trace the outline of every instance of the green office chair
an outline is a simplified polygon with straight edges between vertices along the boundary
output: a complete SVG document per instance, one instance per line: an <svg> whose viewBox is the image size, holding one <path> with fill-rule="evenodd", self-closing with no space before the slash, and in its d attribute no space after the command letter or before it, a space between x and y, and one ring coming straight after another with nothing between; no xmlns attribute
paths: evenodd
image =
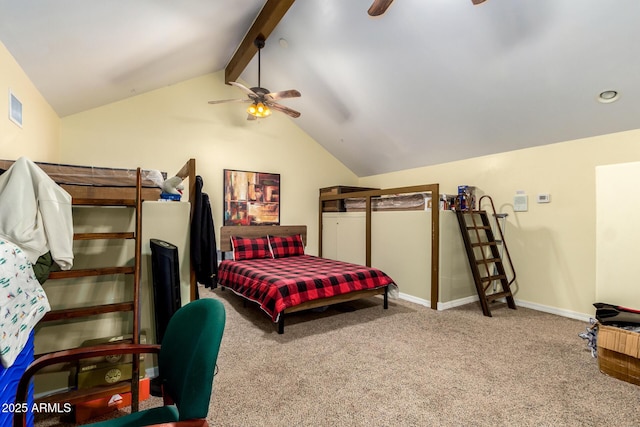
<svg viewBox="0 0 640 427"><path fill-rule="evenodd" d="M27 368L18 385L16 403L26 403L27 390L33 374L45 366L77 360L82 358L104 356L118 354L135 354L158 353L158 368L162 386L164 406L133 413L117 418L90 425L96 427L137 427L157 425L168 426L196 427L207 426L206 418L210 402L215 367L225 324L225 309L220 301L213 299L201 299L189 303L174 313L169 322L161 345L150 345L118 344L79 348L50 354L37 359ZM26 422L25 414L14 414L14 427L24 427Z"/></svg>

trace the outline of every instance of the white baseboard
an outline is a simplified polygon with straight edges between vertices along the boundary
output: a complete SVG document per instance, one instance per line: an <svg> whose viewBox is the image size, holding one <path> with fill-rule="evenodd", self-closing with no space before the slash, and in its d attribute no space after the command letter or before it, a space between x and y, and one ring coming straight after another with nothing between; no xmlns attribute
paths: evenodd
<svg viewBox="0 0 640 427"><path fill-rule="evenodd" d="M429 300L427 300L407 294L400 292L399 291L398 297L399 295L399 299L405 300L414 303L425 306L430 308L431 304Z"/></svg>
<svg viewBox="0 0 640 427"><path fill-rule="evenodd" d="M447 302L439 302L437 305L437 310L444 310L478 301L478 297L471 296L456 300ZM410 302L425 306L429 308L432 306L430 300L423 299L418 297L400 292L399 294L399 298Z"/></svg>
<svg viewBox="0 0 640 427"><path fill-rule="evenodd" d="M517 306L519 306L560 316L582 321L588 322L596 315L591 315L558 308L530 302L525 301L521 300L515 300Z"/></svg>
<svg viewBox="0 0 640 427"><path fill-rule="evenodd" d="M516 299L515 301L517 306L523 307L560 316L574 319L582 321L589 322L593 316L591 315L558 308ZM439 310L445 310L479 301L477 296L470 296L468 297L462 298L446 302L439 302L437 308ZM399 298L404 300L428 307L432 307L430 301L400 292L399 294Z"/></svg>
<svg viewBox="0 0 640 427"><path fill-rule="evenodd" d="M476 296L471 296L463 298L462 298L455 300L446 302L438 303L438 310L444 310L464 305L475 302L476 302L480 299Z"/></svg>

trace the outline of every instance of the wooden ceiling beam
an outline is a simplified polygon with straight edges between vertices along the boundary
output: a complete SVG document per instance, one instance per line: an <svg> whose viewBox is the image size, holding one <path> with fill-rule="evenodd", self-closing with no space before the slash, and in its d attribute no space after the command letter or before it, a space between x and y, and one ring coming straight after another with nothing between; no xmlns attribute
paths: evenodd
<svg viewBox="0 0 640 427"><path fill-rule="evenodd" d="M268 0L231 59L225 69L225 83L228 84L232 81L236 81L257 52L257 48L254 44L255 39L260 35L266 40L271 33L275 28L291 6L295 0Z"/></svg>

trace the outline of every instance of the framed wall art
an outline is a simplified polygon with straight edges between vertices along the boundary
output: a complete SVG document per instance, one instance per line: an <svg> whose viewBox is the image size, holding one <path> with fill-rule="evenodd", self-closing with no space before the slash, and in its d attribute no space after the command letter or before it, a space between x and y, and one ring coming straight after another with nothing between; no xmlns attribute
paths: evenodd
<svg viewBox="0 0 640 427"><path fill-rule="evenodd" d="M224 225L279 225L280 219L280 174L224 169Z"/></svg>

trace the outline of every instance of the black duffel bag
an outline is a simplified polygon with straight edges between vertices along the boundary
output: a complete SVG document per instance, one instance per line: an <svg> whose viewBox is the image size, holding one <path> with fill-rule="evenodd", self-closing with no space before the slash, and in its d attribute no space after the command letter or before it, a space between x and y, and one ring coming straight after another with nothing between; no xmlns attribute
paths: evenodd
<svg viewBox="0 0 640 427"><path fill-rule="evenodd" d="M600 324L607 325L615 324L621 326L640 326L640 310L620 306L604 303L595 303L593 304L596 308L596 318Z"/></svg>

